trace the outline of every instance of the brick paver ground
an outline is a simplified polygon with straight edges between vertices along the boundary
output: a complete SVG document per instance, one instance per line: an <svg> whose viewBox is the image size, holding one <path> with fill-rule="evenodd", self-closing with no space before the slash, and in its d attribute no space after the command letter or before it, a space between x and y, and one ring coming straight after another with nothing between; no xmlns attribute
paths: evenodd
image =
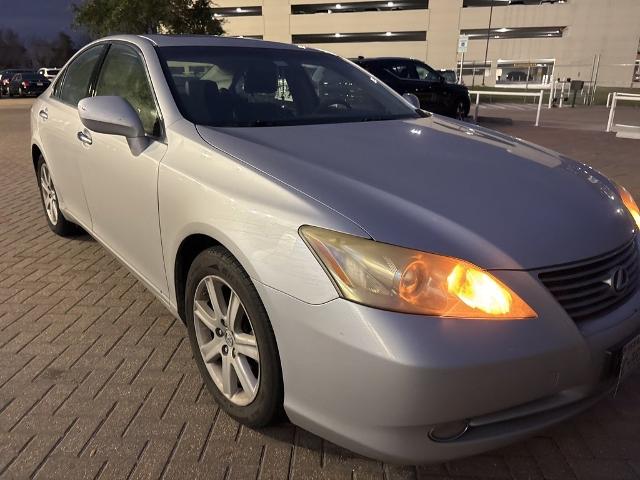
<svg viewBox="0 0 640 480"><path fill-rule="evenodd" d="M271 478L320 479L353 478L402 479L490 478L535 479L640 479L640 376L632 377L615 399L608 399L583 414L529 440L501 450L446 464L419 467L384 465L355 455L287 423L256 431L238 425L218 409L200 381L183 328L114 258L88 237L61 239L52 234L46 226L28 153L28 102L0 100L0 478L74 479L79 478L199 478L220 479ZM598 166L640 192L640 175L636 145L610 139L582 139L585 154L601 148L611 152ZM514 132L525 138L530 130Z"/></svg>

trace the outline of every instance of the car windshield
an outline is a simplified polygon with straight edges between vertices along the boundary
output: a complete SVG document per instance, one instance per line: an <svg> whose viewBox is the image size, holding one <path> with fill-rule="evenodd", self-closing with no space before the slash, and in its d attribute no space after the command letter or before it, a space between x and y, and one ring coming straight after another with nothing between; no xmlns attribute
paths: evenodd
<svg viewBox="0 0 640 480"><path fill-rule="evenodd" d="M160 47L159 54L169 83L181 112L188 120L201 125L232 127L252 127L388 120L403 118L416 118L420 116L413 108L376 79L337 56L321 52L305 50L235 47L230 48L212 47Z"/></svg>

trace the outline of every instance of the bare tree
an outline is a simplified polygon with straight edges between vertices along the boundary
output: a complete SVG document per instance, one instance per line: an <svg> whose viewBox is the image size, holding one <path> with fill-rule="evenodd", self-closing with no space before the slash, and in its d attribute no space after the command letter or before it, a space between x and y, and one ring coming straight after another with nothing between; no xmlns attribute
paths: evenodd
<svg viewBox="0 0 640 480"><path fill-rule="evenodd" d="M26 47L16 32L10 29L0 29L0 68L15 67L23 67L28 63L28 59L26 55Z"/></svg>

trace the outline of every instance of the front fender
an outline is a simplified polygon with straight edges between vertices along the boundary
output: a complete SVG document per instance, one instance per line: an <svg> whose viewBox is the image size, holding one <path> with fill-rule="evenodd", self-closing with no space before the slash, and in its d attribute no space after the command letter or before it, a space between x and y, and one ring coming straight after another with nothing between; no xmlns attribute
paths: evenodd
<svg viewBox="0 0 640 480"><path fill-rule="evenodd" d="M168 152L160 167L158 183L160 220L166 269L172 303L176 303L175 280L176 256L183 241L191 235L198 234L210 237L230 251L253 279L308 303L319 304L337 298L337 292L324 270L298 234L298 228L306 223L362 236L368 235L350 221L316 201L275 179L211 147L184 127L185 135L170 134Z"/></svg>

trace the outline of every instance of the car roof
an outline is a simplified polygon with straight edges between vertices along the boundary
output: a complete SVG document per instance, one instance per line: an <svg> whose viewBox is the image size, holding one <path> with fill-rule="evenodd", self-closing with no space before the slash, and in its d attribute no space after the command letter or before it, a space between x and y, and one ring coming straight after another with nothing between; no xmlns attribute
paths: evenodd
<svg viewBox="0 0 640 480"><path fill-rule="evenodd" d="M119 35L102 38L98 42L111 41L126 41L140 46L144 43L159 47L182 46L210 46L233 47L272 48L295 50L306 48L301 46L249 38L230 37L207 35L173 35L150 34L146 35Z"/></svg>

